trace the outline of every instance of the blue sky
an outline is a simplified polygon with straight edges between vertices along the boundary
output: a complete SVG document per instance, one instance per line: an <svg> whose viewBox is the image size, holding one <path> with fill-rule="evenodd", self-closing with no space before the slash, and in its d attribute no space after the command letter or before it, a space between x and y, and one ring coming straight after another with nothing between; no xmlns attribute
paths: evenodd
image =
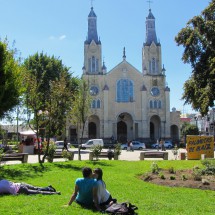
<svg viewBox="0 0 215 215"><path fill-rule="evenodd" d="M6 35L11 44L15 40L15 46L20 52L23 59L38 52L43 52L60 58L66 66L71 67L71 70L75 76L81 76L84 56L84 41L87 35L87 18L90 11L91 4L91 0L0 0L1 9L0 18L0 38L4 39ZM98 34L102 43L102 52L106 66L108 71L122 61L123 47L126 48L127 61L142 72L142 47L145 40L145 19L148 14L149 4L146 0L94 0L93 3L94 10L97 16L97 26ZM171 100L170 108L174 107L184 113L188 113L192 111L190 105L183 106L184 101L180 100L183 92L183 84L189 77L191 73L191 69L189 65L185 65L181 60L183 48L176 45L174 38L181 29L186 26L187 21L196 15L199 15L204 8L209 4L210 0L154 0L151 4L152 12L156 19L156 31L162 47L162 62L166 68L167 82L171 90Z"/></svg>

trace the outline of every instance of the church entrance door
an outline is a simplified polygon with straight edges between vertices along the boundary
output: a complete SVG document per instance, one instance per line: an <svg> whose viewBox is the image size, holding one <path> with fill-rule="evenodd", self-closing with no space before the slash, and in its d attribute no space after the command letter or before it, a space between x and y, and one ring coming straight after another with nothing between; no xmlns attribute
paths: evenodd
<svg viewBox="0 0 215 215"><path fill-rule="evenodd" d="M95 139L97 135L96 134L96 124L94 122L90 122L88 125L89 137L89 139Z"/></svg>
<svg viewBox="0 0 215 215"><path fill-rule="evenodd" d="M159 116L155 115L151 117L150 124L150 136L151 140L155 142L159 139L162 138L161 135L161 121Z"/></svg>
<svg viewBox="0 0 215 215"><path fill-rule="evenodd" d="M88 125L88 138L91 139L95 139L100 138L100 122L99 117L95 115L91 115L89 118Z"/></svg>
<svg viewBox="0 0 215 215"><path fill-rule="evenodd" d="M119 115L117 119L117 138L118 142L123 143L125 143L130 140L134 140L133 139L135 132L133 126L133 120L132 116L128 113L125 112L120 114Z"/></svg>
<svg viewBox="0 0 215 215"><path fill-rule="evenodd" d="M117 138L118 142L123 143L127 142L127 126L125 122L121 121L120 120L117 124Z"/></svg>

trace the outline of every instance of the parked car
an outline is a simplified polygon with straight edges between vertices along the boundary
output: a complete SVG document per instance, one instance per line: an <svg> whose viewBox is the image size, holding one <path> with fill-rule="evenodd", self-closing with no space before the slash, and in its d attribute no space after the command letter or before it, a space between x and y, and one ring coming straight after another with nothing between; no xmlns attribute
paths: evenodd
<svg viewBox="0 0 215 215"><path fill-rule="evenodd" d="M83 149L87 149L88 147L88 149L94 147L92 146L96 146L101 145L99 146L104 147L104 144L103 139L91 139L89 140L85 143L81 145L82 150Z"/></svg>
<svg viewBox="0 0 215 215"><path fill-rule="evenodd" d="M141 150L146 148L145 143L142 143L138 141L132 141L132 150ZM127 150L128 146L127 142L126 144L121 144L121 149L126 150Z"/></svg>
<svg viewBox="0 0 215 215"><path fill-rule="evenodd" d="M63 149L64 145L64 141L62 140L60 141L56 141L55 144L57 149ZM70 143L67 143L67 147L70 148Z"/></svg>
<svg viewBox="0 0 215 215"><path fill-rule="evenodd" d="M173 148L173 145L171 141L165 141L164 143L164 147L169 149ZM161 148L161 144L159 143L160 144L156 143L154 144L152 144L152 148L157 148L158 150L158 147Z"/></svg>

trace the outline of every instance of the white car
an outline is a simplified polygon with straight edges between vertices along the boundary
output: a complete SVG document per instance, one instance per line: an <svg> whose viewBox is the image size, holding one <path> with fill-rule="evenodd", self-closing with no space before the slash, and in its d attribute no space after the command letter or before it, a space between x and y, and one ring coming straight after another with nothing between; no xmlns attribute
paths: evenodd
<svg viewBox="0 0 215 215"><path fill-rule="evenodd" d="M164 143L164 147L169 149L173 148L173 145L171 141L165 141ZM158 148L156 149L161 148L161 144L155 143L156 144L152 144L152 148Z"/></svg>
<svg viewBox="0 0 215 215"><path fill-rule="evenodd" d="M89 149L95 146L101 145L99 146L104 147L104 144L103 139L91 139L86 142L86 143L81 145L81 148L84 149Z"/></svg>
<svg viewBox="0 0 215 215"><path fill-rule="evenodd" d="M139 150L146 149L145 143L142 143L138 141L132 141L132 145L131 150ZM128 146L127 142L126 144L123 144L121 145L121 149L127 150Z"/></svg>
<svg viewBox="0 0 215 215"><path fill-rule="evenodd" d="M64 145L64 141L63 140L61 141L57 141L55 142L56 148L57 149L63 149ZM70 143L67 143L67 147L70 148Z"/></svg>

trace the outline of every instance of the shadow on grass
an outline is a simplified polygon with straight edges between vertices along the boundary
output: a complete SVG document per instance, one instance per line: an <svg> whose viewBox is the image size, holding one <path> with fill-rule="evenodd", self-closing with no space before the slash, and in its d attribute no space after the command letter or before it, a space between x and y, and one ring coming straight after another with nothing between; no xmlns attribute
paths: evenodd
<svg viewBox="0 0 215 215"><path fill-rule="evenodd" d="M46 166L36 165L29 164L25 165L17 165L11 166L13 165L7 166L1 166L0 169L0 179L10 179L23 180L28 178L42 176L44 172L50 171L51 169L50 167Z"/></svg>
<svg viewBox="0 0 215 215"><path fill-rule="evenodd" d="M112 164L99 160L96 160L92 161L86 161L87 164L93 165L96 166L94 165L105 166L114 166Z"/></svg>
<svg viewBox="0 0 215 215"><path fill-rule="evenodd" d="M54 166L59 168L62 169L71 169L75 171L79 171L82 170L82 167L78 167L71 164L65 164L57 163L53 163Z"/></svg>
<svg viewBox="0 0 215 215"><path fill-rule="evenodd" d="M29 178L35 177L39 177L43 176L43 174L50 171L54 168L65 169L70 169L76 171L81 171L83 167L83 166L76 166L71 163L64 164L62 163L53 163L50 165L28 164L14 165L10 165L0 166L0 180L3 179L13 180L14 179L17 181L23 181ZM110 161L108 163L104 161L99 160L97 161L85 161L84 166L92 166L90 165L97 166L113 166Z"/></svg>
<svg viewBox="0 0 215 215"><path fill-rule="evenodd" d="M53 164L54 166L59 168L62 169L71 169L75 171L81 171L83 167L89 165L89 166L91 165L108 166L114 166L105 162L101 161L97 160L99 161L88 161L84 162L84 165L82 166L75 166L70 163L70 164L54 163Z"/></svg>

